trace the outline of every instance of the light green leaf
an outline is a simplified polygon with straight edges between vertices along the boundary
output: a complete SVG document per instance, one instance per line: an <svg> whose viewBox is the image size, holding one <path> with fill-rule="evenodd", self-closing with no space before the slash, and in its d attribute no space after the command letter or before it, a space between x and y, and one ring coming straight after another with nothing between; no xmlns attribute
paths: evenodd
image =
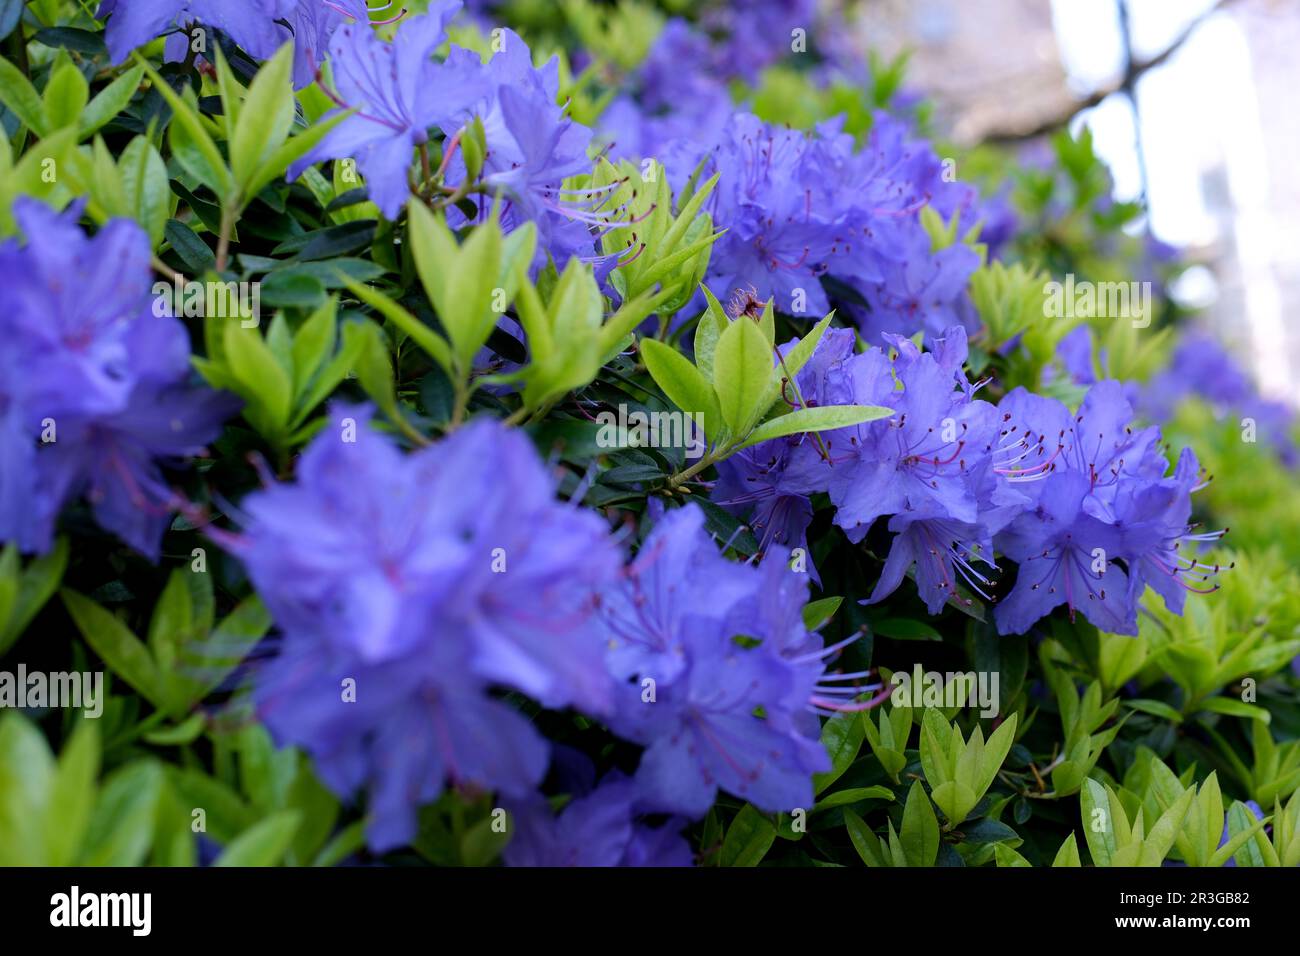
<svg viewBox="0 0 1300 956"><path fill-rule="evenodd" d="M920 781L914 781L906 802L899 836L910 867L931 867L937 858L940 841L939 827L935 813Z"/></svg>
<svg viewBox="0 0 1300 956"><path fill-rule="evenodd" d="M105 781L95 806L78 865L119 867L140 865L149 850L154 834L156 811L164 782L162 767L153 760L141 760L123 767Z"/></svg>
<svg viewBox="0 0 1300 956"><path fill-rule="evenodd" d="M36 89L18 67L6 59L0 57L0 101L17 116L20 122L38 136L45 136L48 127L43 103Z"/></svg>
<svg viewBox="0 0 1300 956"><path fill-rule="evenodd" d="M760 413L759 405L773 380L773 363L772 354L762 333L753 321L743 317L732 322L719 338L714 358L714 388L722 418L732 435L739 436L746 434Z"/></svg>
<svg viewBox="0 0 1300 956"><path fill-rule="evenodd" d="M644 339L641 343L641 355L651 376L670 401L680 409L689 413L704 414L706 430L720 421L721 414L713 390L700 374L697 368L676 350L653 339Z"/></svg>
<svg viewBox="0 0 1300 956"><path fill-rule="evenodd" d="M272 814L242 833L227 845L213 865L217 867L262 867L278 865L282 861L290 846L301 821L301 814L296 810L284 810Z"/></svg>
<svg viewBox="0 0 1300 956"><path fill-rule="evenodd" d="M146 646L136 638L120 620L92 600L72 590L65 588L60 591L60 596L85 640L115 673L157 708L166 710L168 706L166 686Z"/></svg>
<svg viewBox="0 0 1300 956"><path fill-rule="evenodd" d="M256 328L243 328L242 323L231 321L226 323L223 339L226 360L240 387L240 392L249 402L244 411L245 417L268 438L279 436L288 424L292 407L292 384L290 376L274 355Z"/></svg>
<svg viewBox="0 0 1300 956"><path fill-rule="evenodd" d="M767 421L755 428L739 447L743 448L768 440L798 433L816 432L852 426L889 417L895 412L891 409L878 406L836 405L793 409L788 413Z"/></svg>
<svg viewBox="0 0 1300 956"><path fill-rule="evenodd" d="M73 864L90 822L95 801L100 759L100 739L97 720L81 719L63 748L52 782L45 820L46 828L45 838L50 866L68 866Z"/></svg>
<svg viewBox="0 0 1300 956"><path fill-rule="evenodd" d="M1075 834L1071 832L1061 846L1052 863L1052 867L1081 867L1081 859Z"/></svg>
<svg viewBox="0 0 1300 956"><path fill-rule="evenodd" d="M251 187L260 168L287 139L293 124L295 108L291 79L294 51L293 45L285 43L272 58L261 66L251 83L239 114L230 145L231 168L245 198L252 198Z"/></svg>
<svg viewBox="0 0 1300 956"><path fill-rule="evenodd" d="M79 135L81 139L86 139L123 112L138 89L144 76L144 69L137 65L116 78L90 101L79 117Z"/></svg>

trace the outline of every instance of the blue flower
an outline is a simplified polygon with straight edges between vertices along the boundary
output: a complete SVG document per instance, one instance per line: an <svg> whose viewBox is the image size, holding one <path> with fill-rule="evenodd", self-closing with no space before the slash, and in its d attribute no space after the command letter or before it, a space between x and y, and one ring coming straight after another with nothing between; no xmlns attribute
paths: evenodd
<svg viewBox="0 0 1300 956"><path fill-rule="evenodd" d="M817 714L865 707L852 701L867 688L858 684L867 675L827 673L827 662L841 647L827 647L802 624L802 609L807 597L807 577L788 569L789 553L776 548L760 568L724 560L703 528L703 515L692 505L665 516L645 542L621 591L603 602L613 614L610 666L625 683L610 726L617 734L645 746L634 780L645 808L700 818L721 789L771 812L812 805L811 775L829 767L827 754L819 742Z"/></svg>
<svg viewBox="0 0 1300 956"><path fill-rule="evenodd" d="M522 715L492 694L494 687L518 691L549 707L575 706L595 716L611 712L616 688L606 666L602 631L595 618L596 596L617 572L621 558L597 515L554 501L554 484L524 434L487 421L472 422L429 448L405 456L389 440L368 427L369 409L338 408L333 423L314 440L299 461L297 483L272 485L245 499L246 531L233 545L284 635L282 653L260 678L255 692L261 714L279 739L302 746L315 756L323 780L342 796L370 790L370 845L382 849L411 839L417 807L440 794L447 781L522 797L538 785L547 765L547 745ZM350 678L356 702L340 694Z"/></svg>
<svg viewBox="0 0 1300 956"><path fill-rule="evenodd" d="M897 410L892 418L858 429L849 449L849 462L834 466L828 492L837 508L836 521L853 541L861 540L877 517L910 512L947 517L970 525L978 520L978 505L972 478L987 453L996 429L996 412L988 403L970 397L967 389L958 389L951 365L941 365L931 352L900 363L896 373L903 390L895 392L878 369L883 357L875 359L871 371L874 404L884 404Z"/></svg>
<svg viewBox="0 0 1300 956"><path fill-rule="evenodd" d="M1004 417L995 458L999 471L1031 500L1027 506L996 538L997 548L1019 564L1015 588L994 614L1002 633L1021 633L1054 608L1066 603L1072 616L1078 610L1105 631L1136 634L1136 606L1144 583L1157 581L1151 570L1169 560L1168 552L1185 535L1194 460L1185 458L1172 481L1163 481L1168 465L1158 447L1158 428L1135 430L1129 424L1134 415L1119 382L1102 380L1089 390L1076 416L1059 402L1016 389L998 406ZM1158 589L1174 607L1182 605L1161 580ZM1169 572L1178 579L1202 569L1193 567Z"/></svg>
<svg viewBox="0 0 1300 956"><path fill-rule="evenodd" d="M197 22L220 30L228 35L251 56L261 59L268 58L288 39L288 32L277 22L293 14L297 0L103 0L96 16L109 19L104 36L110 55L115 63L123 62L133 50L166 32L184 29Z"/></svg>
<svg viewBox="0 0 1300 956"><path fill-rule="evenodd" d="M367 24L345 23L337 28L329 44L335 98L341 109L356 109L288 170L288 178L293 181L307 166L325 159L353 158L366 181L370 197L386 217L395 220L410 193L409 175L415 148L428 141L430 129L459 114L479 96L481 88L473 75L453 62L437 64L431 56L446 39L445 26L460 7L459 0L442 0L430 6L430 12L404 21L390 44L382 41Z"/></svg>
<svg viewBox="0 0 1300 956"><path fill-rule="evenodd" d="M511 807L512 837L502 856L508 866L657 867L693 865L690 845L679 833L683 821L671 820L658 826L650 826L640 820L637 804L637 789L632 781L615 772L611 774L592 792L577 796L557 815L546 800L536 797Z"/></svg>
<svg viewBox="0 0 1300 956"><path fill-rule="evenodd" d="M22 550L44 552L51 546L54 526L63 505L85 493L100 524L152 560L158 560L161 537L181 501L165 482L161 464L200 454L237 407L233 397L190 387L189 336L180 320L151 313L150 243L141 229L129 220L114 220L89 240L76 224L80 206L60 215L33 199L15 202L14 215L28 243L0 243L0 333L6 340L0 401L0 539L16 540Z"/></svg>

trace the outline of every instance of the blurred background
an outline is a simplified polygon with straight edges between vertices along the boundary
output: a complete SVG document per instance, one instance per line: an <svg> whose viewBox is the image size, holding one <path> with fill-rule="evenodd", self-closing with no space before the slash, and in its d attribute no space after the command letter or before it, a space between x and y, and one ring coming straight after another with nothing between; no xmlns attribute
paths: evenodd
<svg viewBox="0 0 1300 956"><path fill-rule="evenodd" d="M908 52L907 84L935 101L934 125L956 144L1001 143L1033 156L1048 131L1090 127L1098 155L1111 167L1116 201L1143 201L1149 216L1129 227L1181 249L1197 266L1184 273L1171 292L1182 305L1200 308L1221 339L1254 372L1264 396L1300 406L1300 182L1294 171L1300 152L1300 2L1293 0L866 0L848 7L859 42L887 57Z"/></svg>

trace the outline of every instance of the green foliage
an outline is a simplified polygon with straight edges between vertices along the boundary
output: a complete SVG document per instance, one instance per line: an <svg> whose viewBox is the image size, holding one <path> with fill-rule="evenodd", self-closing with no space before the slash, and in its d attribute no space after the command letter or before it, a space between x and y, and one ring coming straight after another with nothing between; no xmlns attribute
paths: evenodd
<svg viewBox="0 0 1300 956"><path fill-rule="evenodd" d="M920 751L921 761L935 803L946 816L945 829L960 826L991 786L1014 741L1018 717L1013 714L985 742L982 728L976 727L967 740L958 727L946 721L938 711L927 708L922 719Z"/></svg>
<svg viewBox="0 0 1300 956"><path fill-rule="evenodd" d="M744 316L730 321L718 302L705 290L710 305L698 323L695 340L696 362L692 363L672 348L654 339L642 339L641 352L649 373L668 398L682 411L701 416L713 450L693 468L697 471L745 447L783 435L835 429L890 416L891 410L882 407L848 405L813 408L792 405L782 394L787 386L796 391L793 381L811 355L833 316L827 316L784 354L776 350L774 319L770 301L757 322Z"/></svg>
<svg viewBox="0 0 1300 956"><path fill-rule="evenodd" d="M1233 698L1217 696L1229 685L1247 676L1259 682L1284 667L1300 653L1300 599L1295 572L1282 565L1275 554L1251 555L1235 552L1233 572L1222 575L1222 587L1211 600L1189 600L1182 616L1177 616L1155 602L1148 602L1150 616L1140 622L1140 634L1149 641L1151 657L1146 670L1147 676L1166 675L1183 691L1179 709L1184 715L1200 710L1267 719L1267 713Z"/></svg>

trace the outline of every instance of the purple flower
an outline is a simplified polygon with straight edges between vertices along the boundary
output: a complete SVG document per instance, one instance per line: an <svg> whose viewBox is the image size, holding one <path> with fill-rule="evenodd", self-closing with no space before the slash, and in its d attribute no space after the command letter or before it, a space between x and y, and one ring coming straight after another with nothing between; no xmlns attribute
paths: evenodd
<svg viewBox="0 0 1300 956"><path fill-rule="evenodd" d="M562 188L565 179L592 171L588 151L592 138L591 130L569 118L557 103L559 88L559 61L554 57L541 67L533 67L531 50L516 33L503 29L500 50L484 64L474 52L453 47L446 64L472 78L479 93L463 110L443 120L443 131L450 136L474 114L482 121L488 147L481 176L489 188L505 197L500 213L502 225L507 232L529 220L536 224L539 241L533 270L544 267L548 254L560 269L574 255L612 269L614 257L597 256L598 239L611 228L621 228L618 211L606 209L610 195L620 183L601 190L573 192ZM480 195L476 215L467 218L459 209L448 210L449 224L454 227L488 218L494 201ZM448 168L451 179L465 175L463 160L458 154Z"/></svg>
<svg viewBox="0 0 1300 956"><path fill-rule="evenodd" d="M459 0L441 0L431 6L429 13L404 21L391 44L382 41L367 24L345 23L336 29L330 42L330 56L337 99L341 109L355 108L357 112L345 119L289 169L288 178L293 181L307 166L325 159L354 158L373 200L385 216L395 220L410 193L409 178L414 149L428 141L429 129L460 113L479 96L480 89L473 74L453 62L435 64L431 55L446 39L445 26L460 6Z"/></svg>
<svg viewBox="0 0 1300 956"><path fill-rule="evenodd" d="M827 674L826 662L840 647L825 648L803 625L801 611L807 595L807 579L788 569L788 552L773 552L760 568L724 561L702 526L702 514L691 506L665 516L645 543L629 577L604 604L614 612L610 661L618 677L630 679L621 692L619 707L609 724L618 734L645 746L635 780L644 807L698 818L705 813L721 789L772 812L811 804L811 774L825 770L829 761L817 738L816 714L860 707L850 702L865 689L853 683L865 674Z"/></svg>
<svg viewBox="0 0 1300 956"><path fill-rule="evenodd" d="M872 359L873 403L896 408L896 414L888 420L855 429L845 464L837 462L828 490L837 508L836 520L853 542L861 539L878 516L913 512L946 517L970 525L978 520L978 505L972 478L990 445L996 428L994 407L968 396L967 389L958 389L951 365L941 365L931 352L909 359L905 356L896 373L903 390L895 392L878 369L883 357Z"/></svg>
<svg viewBox="0 0 1300 956"><path fill-rule="evenodd" d="M161 536L180 501L165 482L160 463L200 454L237 406L231 397L186 385L190 372L188 335L179 319L152 314L149 240L134 222L115 219L89 240L76 224L80 206L60 215L33 199L16 201L14 215L28 243L0 243L0 333L6 341L0 385L0 538L16 540L24 551L48 551L59 511L71 500L85 493L100 524L153 560L158 560Z"/></svg>
<svg viewBox="0 0 1300 956"><path fill-rule="evenodd" d="M223 31L254 58L268 59L290 35L277 21L293 15L297 0L102 0L97 16L108 19L104 37L114 63L123 62L133 50L166 32L186 29L190 24L199 23Z"/></svg>
<svg viewBox="0 0 1300 956"><path fill-rule="evenodd" d="M334 424L311 444L298 463L298 484L270 486L244 502L250 524L240 554L280 626L346 648L360 660L377 664L416 652L434 640L468 640L472 646L471 662L482 676L531 695L549 707L576 704L595 714L609 709L613 694L604 670L604 645L592 630L593 593L618 567L619 557L597 515L553 501L553 484L524 435L486 422L472 423L433 447L405 456L381 435L366 428L367 409L341 409Z"/></svg>
<svg viewBox="0 0 1300 956"><path fill-rule="evenodd" d="M1117 526L1124 535L1122 554L1129 568L1130 595L1136 601L1148 585L1162 596L1169 610L1181 615L1188 592L1209 593L1219 589L1214 580L1222 567L1201 561L1183 545L1195 547L1201 543L1218 541L1224 532L1196 532L1190 522L1192 493L1204 486L1200 467L1193 450L1184 448L1173 475L1151 483L1128 483L1116 498L1113 509Z"/></svg>
<svg viewBox="0 0 1300 956"><path fill-rule="evenodd" d="M546 800L535 797L512 808L513 835L503 854L506 864L512 866L570 866L593 867L635 866L641 867L690 866L693 862L690 846L680 835L682 820L672 820L657 827L649 826L638 820L636 787L632 781L614 772L592 792L575 798L557 815Z"/></svg>
<svg viewBox="0 0 1300 956"><path fill-rule="evenodd" d="M610 588L602 597L601 617L607 632L607 660L612 673L621 680L637 675L653 675L658 681L671 682L688 667L687 646L696 627L713 633L730 606L752 594L751 576L745 568L723 558L704 531L704 515L698 508L684 508L671 511L659 520L616 587Z"/></svg>
<svg viewBox="0 0 1300 956"><path fill-rule="evenodd" d="M1273 448L1285 467L1295 467L1300 456L1293 438L1294 414L1284 403L1262 400L1246 371L1212 335L1198 331L1183 333L1167 369L1156 375L1140 394L1137 404L1147 416L1159 421L1168 421L1184 399L1195 396L1205 400L1219 413L1253 421L1257 431Z"/></svg>
<svg viewBox="0 0 1300 956"><path fill-rule="evenodd" d="M712 805L720 788L769 812L811 806L813 795L811 774L829 769L829 759L817 740L799 734L786 707L792 698L810 699L813 689L799 670L761 648L742 648L723 627L690 632L689 665L680 677L666 686L656 686L654 699L644 700L640 686L630 687L628 703L612 724L617 733L646 746L636 778L645 805L699 819Z"/></svg>
<svg viewBox="0 0 1300 956"><path fill-rule="evenodd" d="M327 784L346 797L365 786L370 792L370 845L385 849L413 836L417 806L438 796L447 780L522 797L539 783L547 762L545 743L526 719L489 692L498 687L525 693L547 707L576 706L597 717L613 709L616 688L606 668L604 638L594 618L596 594L617 571L621 560L598 516L554 500L554 484L523 434L486 421L472 422L429 448L405 456L368 424L369 410L339 408L334 423L315 439L299 461L297 483L273 485L246 498L247 532L233 545L284 635L284 649L255 690L260 712L278 737L312 752ZM354 680L355 703L339 695L346 678Z"/></svg>
<svg viewBox="0 0 1300 956"><path fill-rule="evenodd" d="M345 799L363 789L368 793L367 842L379 852L408 843L415 835L417 807L437 799L450 779L455 785L490 790L521 799L540 783L548 763L548 743L521 713L493 696L467 660L469 648L449 633L430 640L416 653L380 663L366 663L351 649L328 644L309 633L286 633L280 653L258 673L254 694L258 715L278 741L302 747L313 759L315 769L326 786Z"/></svg>
<svg viewBox="0 0 1300 956"><path fill-rule="evenodd" d="M995 613L1001 633L1020 633L1061 603L1083 614L1105 631L1136 634L1136 605L1144 583L1155 583L1172 607L1181 608L1181 599L1155 574L1168 565L1168 575L1180 580L1202 568L1184 568L1169 555L1179 540L1188 536L1186 523L1196 459L1185 456L1172 480L1163 479L1169 465L1158 450L1159 432L1154 427L1135 431L1130 425L1133 414L1120 382L1102 381L1091 388L1075 416L1061 403L1016 389L998 406L1003 415L995 469L1031 499L1028 507L999 534L995 542L1000 551L1019 563L1016 586ZM1217 534L1190 537L1217 538Z"/></svg>
<svg viewBox="0 0 1300 956"><path fill-rule="evenodd" d="M759 535L760 554L766 554L774 545L786 549L800 549L808 556L806 533L812 517L811 494L824 491L831 478L831 449L835 439L820 439L804 434L764 442L728 457L718 465L719 479L712 492L712 501L745 518ZM807 407L854 403L855 397L852 368L863 363L854 360L855 333L847 329L828 328L807 363L796 376L797 397L793 388L787 385L786 399L793 407L801 402ZM809 560L808 569L814 583L820 583L816 569ZM788 353L792 343L782 346L782 354Z"/></svg>
<svg viewBox="0 0 1300 956"><path fill-rule="evenodd" d="M1019 564L1016 583L1010 595L996 608L995 616L1000 633L1022 633L1056 607L1066 603L1072 616L1079 610L1102 631L1137 634L1136 609L1128 594L1128 580L1123 569L1108 558L1119 555L1121 538L1117 529L1084 512L1084 503L1090 489L1086 476L1074 471L1063 471L1046 479L1034 508L1017 518L998 539L999 549Z"/></svg>
<svg viewBox="0 0 1300 956"><path fill-rule="evenodd" d="M309 85L316 79L318 68L327 53L332 35L344 23L352 21L363 26L369 23L369 13L365 0L296 0L289 17L290 31L295 45L293 81L295 88L300 89Z"/></svg>

